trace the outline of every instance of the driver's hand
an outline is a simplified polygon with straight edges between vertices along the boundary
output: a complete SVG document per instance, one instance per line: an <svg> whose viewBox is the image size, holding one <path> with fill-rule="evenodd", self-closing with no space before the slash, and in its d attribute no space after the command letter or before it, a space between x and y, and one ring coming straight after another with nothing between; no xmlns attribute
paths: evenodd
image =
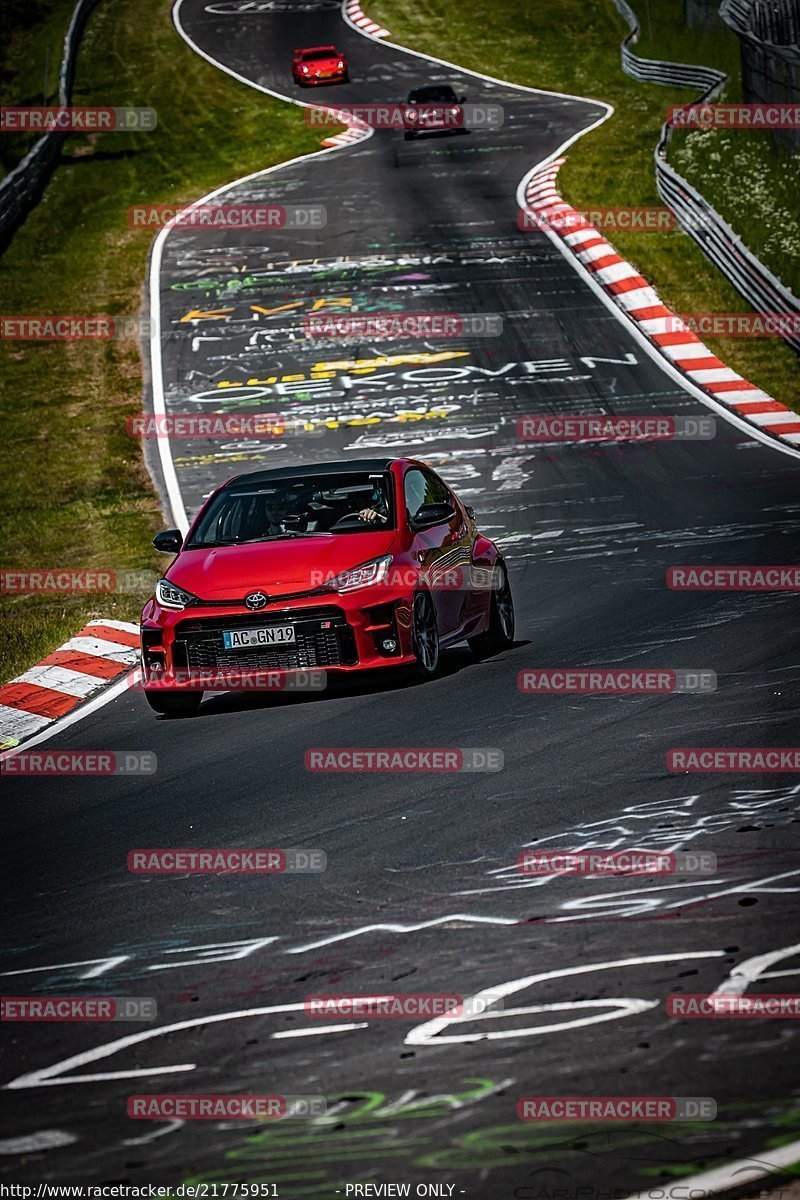
<svg viewBox="0 0 800 1200"><path fill-rule="evenodd" d="M364 520L371 523L377 521L382 521L386 519L374 509L368 507L359 511L358 515L360 519Z"/></svg>

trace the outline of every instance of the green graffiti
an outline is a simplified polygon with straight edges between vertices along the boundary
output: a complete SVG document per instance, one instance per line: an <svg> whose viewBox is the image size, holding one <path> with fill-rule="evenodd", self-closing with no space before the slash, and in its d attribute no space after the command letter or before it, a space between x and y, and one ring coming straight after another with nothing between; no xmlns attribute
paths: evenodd
<svg viewBox="0 0 800 1200"><path fill-rule="evenodd" d="M728 1143L732 1134L740 1135L747 1108L758 1111L759 1123L766 1122L766 1105L725 1105L714 1122L688 1121L666 1125L634 1124L616 1127L584 1122L533 1123L517 1122L486 1126L444 1140L440 1122L429 1126L415 1123L430 1118L440 1118L488 1099L510 1085L486 1079L464 1079L465 1090L449 1094L415 1098L412 1092L392 1103L379 1091L348 1092L327 1097L328 1115L307 1120L267 1123L226 1154L224 1167L183 1181L191 1185L233 1182L278 1184L281 1196L324 1200L344 1191L346 1184L374 1182L375 1174L339 1176L344 1165L357 1172L360 1163L373 1170L376 1163L397 1164L403 1168L447 1172L531 1165L548 1166L556 1160L563 1169L585 1165L587 1154L596 1159L630 1160L631 1173L640 1178L682 1178L706 1169L717 1157L713 1144ZM767 1145L777 1147L795 1139L800 1113L782 1108L769 1123L782 1129ZM694 1146L693 1161L678 1161L666 1151L670 1145L682 1151ZM800 1174L800 1165L784 1169L783 1176ZM697 1147L706 1151L697 1162Z"/></svg>

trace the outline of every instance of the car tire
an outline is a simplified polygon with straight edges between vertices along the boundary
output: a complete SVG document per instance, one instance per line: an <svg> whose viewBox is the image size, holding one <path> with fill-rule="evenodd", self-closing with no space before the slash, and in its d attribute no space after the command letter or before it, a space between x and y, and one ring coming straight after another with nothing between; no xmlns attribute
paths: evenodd
<svg viewBox="0 0 800 1200"><path fill-rule="evenodd" d="M489 605L489 625L487 631L467 639L470 648L477 658L483 658L513 646L515 625L513 600L507 570L503 560L498 557L493 573L493 581L501 572L502 578L498 585L492 587Z"/></svg>
<svg viewBox="0 0 800 1200"><path fill-rule="evenodd" d="M194 716L199 708L203 695L203 691L177 691L171 692L159 690L145 689L145 698L152 709L160 715L176 718Z"/></svg>
<svg viewBox="0 0 800 1200"><path fill-rule="evenodd" d="M408 131L404 131L404 140L408 141L412 140L416 135L415 131L410 131L406 130Z"/></svg>
<svg viewBox="0 0 800 1200"><path fill-rule="evenodd" d="M413 673L418 680L432 679L438 674L440 663L440 652L438 630L434 605L428 592L417 592L414 597L412 612L412 646L415 659Z"/></svg>
<svg viewBox="0 0 800 1200"><path fill-rule="evenodd" d="M344 83L349 83L350 79L349 72L345 72L342 78L341 82Z"/></svg>

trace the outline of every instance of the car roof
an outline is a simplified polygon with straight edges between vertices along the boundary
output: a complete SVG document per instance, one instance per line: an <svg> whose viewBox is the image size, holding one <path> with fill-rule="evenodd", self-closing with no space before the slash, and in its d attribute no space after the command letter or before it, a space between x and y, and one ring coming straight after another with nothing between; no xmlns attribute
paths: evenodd
<svg viewBox="0 0 800 1200"><path fill-rule="evenodd" d="M451 85L446 83L433 83L435 84L421 85L414 88L409 92L409 99L428 93L445 92L455 95L455 91Z"/></svg>
<svg viewBox="0 0 800 1200"><path fill-rule="evenodd" d="M276 468L237 475L227 482L223 487L228 487L235 484L268 482L347 472L379 471L384 472L398 459L392 458L338 460L303 466Z"/></svg>
<svg viewBox="0 0 800 1200"><path fill-rule="evenodd" d="M323 52L328 52L334 55L338 54L336 47L331 44L318 46L308 47L299 50L299 54L305 54Z"/></svg>

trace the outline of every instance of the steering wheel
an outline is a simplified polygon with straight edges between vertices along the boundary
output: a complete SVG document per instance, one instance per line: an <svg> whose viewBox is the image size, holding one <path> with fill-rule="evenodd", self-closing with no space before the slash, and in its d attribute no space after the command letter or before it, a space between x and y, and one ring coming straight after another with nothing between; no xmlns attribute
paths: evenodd
<svg viewBox="0 0 800 1200"><path fill-rule="evenodd" d="M360 516L359 512L353 512L344 515L335 522L331 527L331 531L332 531L345 524L348 522L357 522L371 527L374 523L366 521Z"/></svg>

